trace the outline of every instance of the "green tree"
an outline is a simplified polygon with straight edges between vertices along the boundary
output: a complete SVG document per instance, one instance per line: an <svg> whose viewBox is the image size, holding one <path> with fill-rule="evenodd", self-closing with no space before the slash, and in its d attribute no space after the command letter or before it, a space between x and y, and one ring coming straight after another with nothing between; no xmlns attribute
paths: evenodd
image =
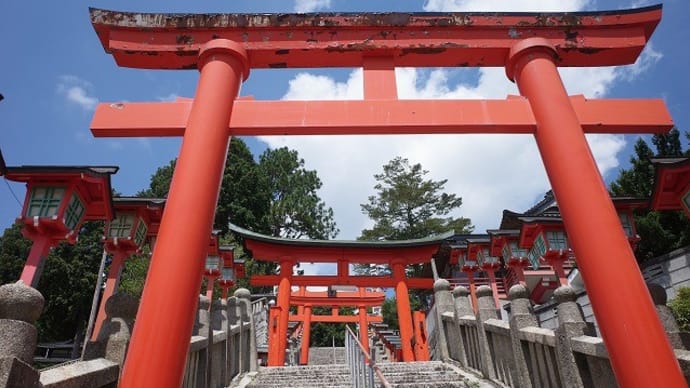
<svg viewBox="0 0 690 388"><path fill-rule="evenodd" d="M285 148L264 151L257 162L244 142L238 138L233 138L230 144L218 201L213 228L221 231L221 238L230 243L236 241L228 233L228 222L261 233L278 237L327 239L335 236L338 230L333 219L333 212L319 197L317 191L322 184L315 171L305 169L304 160L300 159L296 151ZM158 169L151 178L150 187L140 192L138 196L159 197L163 198L167 196L175 165L174 159L169 164ZM254 261L240 252L236 257L245 257L246 275L274 273L276 268L274 263ZM246 282L240 280L239 285L246 286ZM254 290L264 292L267 288Z"/></svg>
<svg viewBox="0 0 690 388"><path fill-rule="evenodd" d="M368 202L360 205L363 211L375 223L373 227L362 231L359 240L400 240L420 238L453 230L457 233L470 233L473 229L470 219L462 217L455 218L447 216L462 205L462 198L443 192L447 179L436 181L426 178L428 171L423 169L420 163L411 165L406 158L396 157L383 166L383 173L373 175L377 182L374 188L377 194L368 197ZM355 273L380 275L390 271L390 269L368 264L355 264L354 269ZM412 309L426 305L428 291L412 290ZM407 276L418 276L425 272L425 265L411 265L406 268ZM397 320L397 316L393 314L391 319Z"/></svg>
<svg viewBox="0 0 690 388"><path fill-rule="evenodd" d="M411 165L406 158L397 157L382 167L384 173L373 175L378 183L374 186L377 195L368 197L368 203L361 204L362 211L370 217L375 223L373 228L363 230L358 240L401 240L419 238L455 229L456 233L467 233L473 230L470 220L462 217L458 218L444 217L462 205L462 199L454 194L448 194L442 191L447 180L436 181L424 178L428 171L422 169L421 163Z"/></svg>
<svg viewBox="0 0 690 388"><path fill-rule="evenodd" d="M399 328L397 310L397 303L396 299L386 298L382 305L381 311L383 318L383 323L388 325L389 329L394 330L400 329ZM412 312L413 311L420 310L424 307L421 303L419 299L410 294L409 299Z"/></svg>
<svg viewBox="0 0 690 388"><path fill-rule="evenodd" d="M610 192L615 196L651 197L654 186L654 168L650 159L657 157L677 157L690 154L690 149L683 152L678 129L673 128L668 134L658 134L653 136L651 140L657 152L652 150L642 138L638 139L634 146L635 154L631 156L629 169L621 170L617 179L610 184ZM638 234L642 238L637 245L635 253L637 259L640 263L690 244L690 221L682 211L667 211L659 212L642 209L635 212L634 216ZM686 134L690 140L690 134Z"/></svg>
<svg viewBox="0 0 690 388"><path fill-rule="evenodd" d="M338 232L333 217L333 210L327 207L318 195L317 190L323 185L315 170L307 170L304 166L304 160L299 157L297 151L283 147L275 150L268 149L260 156L259 167L260 175L268 191L269 203L269 210L263 224L270 229L270 234L277 237L298 238L307 237L315 239L327 239L336 236Z"/></svg>
<svg viewBox="0 0 690 388"><path fill-rule="evenodd" d="M334 342L336 346L340 347L344 346L345 330L345 323L326 323L318 322L312 324L310 335L310 347L330 347ZM331 307L319 307L313 307L312 314L315 315L331 315ZM339 310L339 315L354 316L354 308L342 307Z"/></svg>

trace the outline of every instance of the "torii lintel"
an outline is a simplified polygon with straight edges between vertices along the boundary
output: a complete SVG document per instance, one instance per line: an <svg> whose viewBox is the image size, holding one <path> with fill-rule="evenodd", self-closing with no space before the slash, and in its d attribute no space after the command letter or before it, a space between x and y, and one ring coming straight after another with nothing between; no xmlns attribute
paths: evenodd
<svg viewBox="0 0 690 388"><path fill-rule="evenodd" d="M517 41L536 36L545 37L556 50L560 66L609 66L633 63L661 19L661 5L637 9L591 12L547 13L327 13L305 14L166 14L121 12L98 9L90 9L91 21L107 53L111 53L119 66L155 69L197 69L199 49L208 41L219 38L240 42L247 52L250 68L292 68L361 67L365 55L390 56L397 67L436 67L505 66L509 50Z"/></svg>

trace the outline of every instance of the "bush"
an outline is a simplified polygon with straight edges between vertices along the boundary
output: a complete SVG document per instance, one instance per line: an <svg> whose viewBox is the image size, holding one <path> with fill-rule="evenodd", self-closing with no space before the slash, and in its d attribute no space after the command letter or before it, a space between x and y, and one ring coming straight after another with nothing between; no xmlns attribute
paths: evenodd
<svg viewBox="0 0 690 388"><path fill-rule="evenodd" d="M680 330L686 332L690 332L690 287L682 287L678 289L677 296L670 301L669 301L668 305L671 309L677 321Z"/></svg>

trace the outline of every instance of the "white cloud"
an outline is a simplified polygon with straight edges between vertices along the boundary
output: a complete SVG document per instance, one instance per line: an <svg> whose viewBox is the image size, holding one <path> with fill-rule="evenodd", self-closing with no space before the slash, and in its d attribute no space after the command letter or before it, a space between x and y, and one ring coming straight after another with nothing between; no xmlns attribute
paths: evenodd
<svg viewBox="0 0 690 388"><path fill-rule="evenodd" d="M172 102L176 101L179 97L179 95L175 93L171 93L165 96L160 96L156 97L157 100L163 102Z"/></svg>
<svg viewBox="0 0 690 388"><path fill-rule="evenodd" d="M483 11L494 12L525 12L529 11L544 12L567 11L573 11L582 10L589 2L589 0L522 0L518 1L512 0L426 0L423 7L425 11L448 12L479 12Z"/></svg>
<svg viewBox="0 0 690 388"><path fill-rule="evenodd" d="M313 12L318 10L322 10L330 8L331 4L331 0L295 0L294 11L300 13Z"/></svg>
<svg viewBox="0 0 690 388"><path fill-rule="evenodd" d="M68 102L76 104L86 111L94 110L99 101L95 96L90 95L90 93L92 86L89 82L72 75L64 75L59 77L59 81L57 85L57 93L65 98Z"/></svg>
<svg viewBox="0 0 690 388"><path fill-rule="evenodd" d="M444 191L462 196L464 204L456 215L471 218L478 232L497 227L504 208L522 212L539 200L550 187L534 139L527 135L436 135L404 136L318 136L262 137L272 147L287 146L298 150L308 168L317 170L324 184L319 195L334 209L337 225L342 230L338 238L349 239L357 237L361 230L371 226L371 222L361 213L360 204L373 194L374 174L380 172L383 165L396 156L406 157L413 163L421 163L433 180L448 179ZM466 70L397 68L396 73L399 99L449 98L458 99L490 98L503 99L509 94L518 94L517 87L507 79L503 68L484 68L473 70L474 79L467 81L461 72ZM645 71L662 56L650 47L635 66L588 68L569 68L559 69L568 94L582 94L591 98L604 97L616 82L624 81ZM362 99L362 69L352 70L347 81L339 82L327 76L300 73L290 81L283 99ZM428 0L424 6L427 11L474 10L499 10L508 11L537 10L579 10L588 2L583 0L503 2L498 1ZM618 135L588 135L587 138L601 173L606 174L615 170L619 165L618 157L625 145L625 137Z"/></svg>

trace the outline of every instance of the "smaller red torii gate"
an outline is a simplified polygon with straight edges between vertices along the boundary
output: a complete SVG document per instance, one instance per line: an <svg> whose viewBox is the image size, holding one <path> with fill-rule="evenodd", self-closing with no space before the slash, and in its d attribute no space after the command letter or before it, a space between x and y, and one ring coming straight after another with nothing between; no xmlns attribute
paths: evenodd
<svg viewBox="0 0 690 388"><path fill-rule="evenodd" d="M271 286L278 285L278 294L276 308L280 310L277 329L277 333L287 333L289 318L289 308L291 304L291 289L293 285L308 286L354 285L360 287L395 288L403 361L414 361L412 314L409 301L409 288L418 288L429 289L433 288L433 278L406 278L405 265L427 263L438 250L443 241L453 235L452 231L442 234L421 239L400 241L375 241L298 240L272 237L258 234L231 224L229 229L242 237L245 249L251 252L255 260L277 262L280 266L280 275L254 275L249 282L254 286ZM337 263L337 274L324 276L317 275L293 276L294 265L299 262L326 263ZM349 265L354 263L390 265L391 276L350 276ZM280 341L280 347L275 349L277 365L284 365L285 342Z"/></svg>
<svg viewBox="0 0 690 388"><path fill-rule="evenodd" d="M300 364L308 364L308 351L310 346L311 324L316 322L323 323L358 323L360 327L360 341L368 352L368 343L367 328L369 323L382 323L382 316L371 316L367 314L367 308L381 306L385 298L385 293L367 291L363 288L353 292L330 291L309 291L304 287L300 287L299 290L291 292L290 299L290 306L297 306L297 314L289 316L289 322L301 322L303 326L303 332L300 356ZM277 352L270 351L280 341L285 341L285 333L276 333L279 335L269 338L269 355L268 362L269 366L275 364L273 359ZM328 306L333 307L331 315L314 315L311 309L315 306ZM356 307L359 313L355 316L338 315L338 307ZM280 311L276 309L270 318L269 323L279 317L273 315Z"/></svg>

